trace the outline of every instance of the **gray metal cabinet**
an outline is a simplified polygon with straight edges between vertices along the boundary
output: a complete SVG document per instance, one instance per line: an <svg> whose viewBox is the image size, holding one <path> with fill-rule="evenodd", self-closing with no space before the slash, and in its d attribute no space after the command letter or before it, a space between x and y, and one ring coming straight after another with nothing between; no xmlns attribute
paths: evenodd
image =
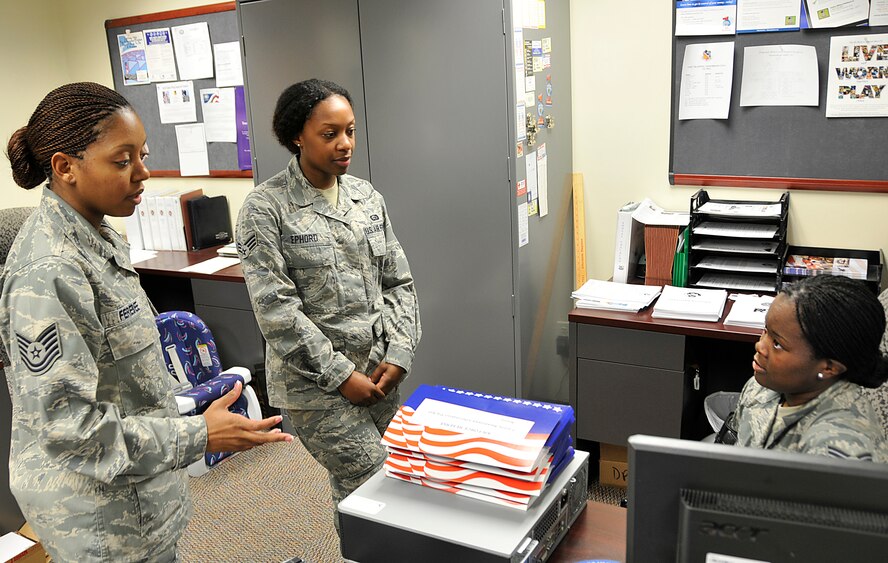
<svg viewBox="0 0 888 563"><path fill-rule="evenodd" d="M409 258L419 296L423 333L411 374L403 388L408 393L421 383L450 385L482 392L568 402L567 348L557 344L564 337L572 287L570 196L571 153L569 0L547 1L546 29L523 31L524 40L552 39L551 68L536 75L536 94L546 94L547 76L551 77L552 105L542 108L556 126L541 129L528 155L545 142L548 155L549 216L528 218L530 243L519 247L517 182L525 177L525 157L517 158L516 101L525 99L523 75L516 91L516 60L510 0L240 0L237 6L244 51L244 68L257 184L285 167L289 156L271 136L270 123L275 101L287 84L314 77L330 79L344 85L354 97L359 151L349 172L369 180L384 196L398 237Z"/></svg>
<svg viewBox="0 0 888 563"><path fill-rule="evenodd" d="M628 436L638 433L679 438L682 432L682 414L686 396L684 363L686 336L612 327L581 324L572 322L570 326L572 347L571 361L575 371L572 400L576 413L577 438L625 446Z"/></svg>

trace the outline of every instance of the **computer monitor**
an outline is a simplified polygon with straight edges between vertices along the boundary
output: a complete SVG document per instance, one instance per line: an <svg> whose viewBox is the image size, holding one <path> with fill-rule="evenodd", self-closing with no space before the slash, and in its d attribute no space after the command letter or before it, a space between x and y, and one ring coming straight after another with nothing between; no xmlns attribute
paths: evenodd
<svg viewBox="0 0 888 563"><path fill-rule="evenodd" d="M844 561L867 562L888 562L888 465L835 459L827 457L640 435L628 439L628 490L627 563L672 562L718 563L797 562L811 563Z"/></svg>

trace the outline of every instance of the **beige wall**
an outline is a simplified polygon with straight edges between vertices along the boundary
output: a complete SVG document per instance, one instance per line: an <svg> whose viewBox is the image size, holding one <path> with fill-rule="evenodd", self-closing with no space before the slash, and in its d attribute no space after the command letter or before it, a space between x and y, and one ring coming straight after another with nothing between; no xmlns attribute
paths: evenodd
<svg viewBox="0 0 888 563"><path fill-rule="evenodd" d="M588 276L606 279L612 274L614 234L617 208L626 202L649 197L667 209L686 210L696 187L675 187L668 184L671 64L671 2L660 0L634 0L632 21L628 21L624 3L571 0L572 24L571 32L573 123L573 156L575 171L583 174L585 186ZM883 248L888 242L888 194L847 193L794 190L791 196L789 223L789 243L820 246L873 249ZM726 199L778 199L779 190L708 188L711 197ZM632 83L609 73L615 60L644 60L644 73L632 78ZM633 45L634 52L626 52L625 45Z"/></svg>
<svg viewBox="0 0 888 563"><path fill-rule="evenodd" d="M571 0L572 26L574 168L585 180L588 275L605 279L611 276L616 208L628 201L649 197L668 209L685 209L696 188L669 186L668 179L671 3L660 0L636 0L637 13L645 15L627 23L622 3ZM153 11L161 11L211 3L206 0L158 0L148 3L131 0L29 0L25 2L0 2L0 75L17 82L5 89L0 107L0 137L4 145L13 131L25 123L42 96L54 86L70 81L89 80L112 86L103 21ZM888 194L793 191L790 214L790 241L797 244L880 249L888 238ZM156 178L150 181L153 187L200 187L209 195L227 195L235 215L252 183L250 179L178 179ZM0 208L36 204L38 194L24 191L13 184L6 159L0 157ZM614 60L631 56L644 57L646 74L636 78L636 88L608 75ZM769 190L709 188L711 196L718 198L776 199L779 192ZM621 50L629 31L633 44L647 45L636 56Z"/></svg>

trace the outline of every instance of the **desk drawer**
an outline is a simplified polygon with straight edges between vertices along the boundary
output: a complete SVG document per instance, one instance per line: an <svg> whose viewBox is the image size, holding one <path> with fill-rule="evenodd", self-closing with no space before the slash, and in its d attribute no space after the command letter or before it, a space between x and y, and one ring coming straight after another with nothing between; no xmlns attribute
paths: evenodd
<svg viewBox="0 0 888 563"><path fill-rule="evenodd" d="M245 283L199 279L192 279L192 290L195 305L203 305L252 311L247 289Z"/></svg>
<svg viewBox="0 0 888 563"><path fill-rule="evenodd" d="M685 336L680 335L577 323L577 336L576 343L577 357L604 361L671 370L684 370Z"/></svg>
<svg viewBox="0 0 888 563"><path fill-rule="evenodd" d="M577 438L625 446L628 436L638 433L677 438L681 437L682 412L684 393L684 371L656 369L608 362L578 359L577 364Z"/></svg>

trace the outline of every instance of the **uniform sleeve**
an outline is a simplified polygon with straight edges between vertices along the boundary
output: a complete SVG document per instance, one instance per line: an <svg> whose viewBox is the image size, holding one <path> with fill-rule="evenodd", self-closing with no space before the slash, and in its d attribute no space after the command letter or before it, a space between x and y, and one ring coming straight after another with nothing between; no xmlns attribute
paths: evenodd
<svg viewBox="0 0 888 563"><path fill-rule="evenodd" d="M237 247L252 306L262 333L270 347L300 375L315 382L324 391L334 391L355 371L355 364L334 349L331 342L304 313L303 305L294 283L289 276L281 245L281 227L278 215L267 202L258 202L255 198L246 202L239 213L236 232Z"/></svg>
<svg viewBox="0 0 888 563"><path fill-rule="evenodd" d="M404 250L394 234L387 210L383 201L385 224L386 254L383 266L382 281L383 309L382 313L384 330L388 344L385 361L402 367L409 373L414 357L416 347L421 337L421 326L418 303L414 282Z"/></svg>
<svg viewBox="0 0 888 563"><path fill-rule="evenodd" d="M158 416L159 409L154 409L153 416L139 415L123 416L117 404L98 401L99 365L96 359L101 353L104 329L98 317L92 288L80 268L64 259L55 259L34 264L8 279L0 306L9 312L8 341L14 381L13 390L42 450L63 467L107 483L122 475L143 476L155 475L167 470L185 467L205 454L207 435L204 417L182 417ZM156 363L157 385L166 384L162 379L163 367L156 359L156 352L144 350L155 343L134 338L129 349L145 356L144 361Z"/></svg>
<svg viewBox="0 0 888 563"><path fill-rule="evenodd" d="M826 456L843 459L853 459L869 461L874 461L878 454L881 442L882 432L881 428L874 426L864 417L856 415L853 411L842 410L832 411L819 418L807 429L800 445L800 450L805 453Z"/></svg>

